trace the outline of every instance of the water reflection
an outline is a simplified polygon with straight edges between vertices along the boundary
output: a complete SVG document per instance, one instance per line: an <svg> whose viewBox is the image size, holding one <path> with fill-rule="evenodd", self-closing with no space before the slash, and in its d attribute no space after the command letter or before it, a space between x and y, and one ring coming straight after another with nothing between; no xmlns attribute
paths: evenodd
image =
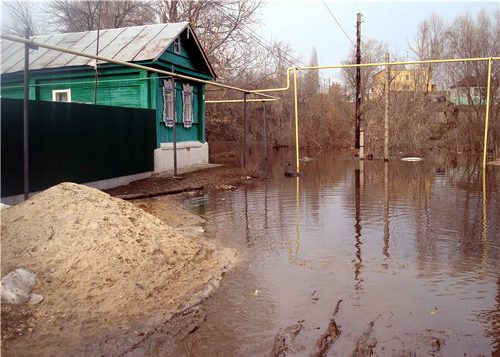
<svg viewBox="0 0 500 357"><path fill-rule="evenodd" d="M390 258L389 249L389 241L390 237L389 226L389 162L384 162L384 244L382 252L386 258Z"/></svg>
<svg viewBox="0 0 500 357"><path fill-rule="evenodd" d="M485 170L483 170L482 177L483 198L482 203L483 201L483 207L482 242L482 265L485 266L487 265L488 257L488 251L489 249L487 233L487 209L486 200L487 196L486 189L486 174L487 174Z"/></svg>
<svg viewBox="0 0 500 357"><path fill-rule="evenodd" d="M361 239L361 193L360 195L362 177L361 173L361 169L354 169L355 183L355 226L355 249L356 247L355 259L353 260L355 268L354 273L354 278L356 282L355 286L356 290L362 290L360 275L363 264L361 249L362 244Z"/></svg>
<svg viewBox="0 0 500 357"><path fill-rule="evenodd" d="M420 351L422 355L433 353L431 340L443 338L442 355L491 355L500 349L500 230L498 223L500 212L500 169L490 168L484 180L474 162L463 158L427 158L422 162L359 162L331 152L320 153L315 160L300 166L306 176L292 180L283 176L284 168L291 155L285 151L277 151L270 158L270 180L262 180L254 186L213 195L206 205L207 232L240 249L240 258L249 264L244 269L225 278L222 290L206 303L210 312L205 325L188 337L183 346L185 354L192 356L215 355L268 355L277 329L304 319L306 328L298 335L308 355L328 321L332 306L340 299L344 300L338 316L344 335L332 348L331 354L351 355L353 342L364 333L367 323L380 316L373 328L378 341L374 352L383 356L387 350L401 356L403 350ZM262 291L258 298L252 297L255 289Z"/></svg>

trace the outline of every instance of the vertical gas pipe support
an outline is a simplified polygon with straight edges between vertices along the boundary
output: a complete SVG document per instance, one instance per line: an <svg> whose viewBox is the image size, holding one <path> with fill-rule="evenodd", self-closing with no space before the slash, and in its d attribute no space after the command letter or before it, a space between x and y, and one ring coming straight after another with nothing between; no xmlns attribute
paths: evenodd
<svg viewBox="0 0 500 357"><path fill-rule="evenodd" d="M175 78L176 77L172 76L172 90L173 112L173 143L174 165L174 176L176 176L178 172L177 171L177 149L176 128L177 121L176 104L176 87ZM174 73L174 67L172 64L172 73Z"/></svg>
<svg viewBox="0 0 500 357"><path fill-rule="evenodd" d="M244 113L244 121L243 125L244 125L243 139L244 143L243 165L246 169L247 163L247 94L245 91L244 96L243 105L245 106L243 107Z"/></svg>
<svg viewBox="0 0 500 357"><path fill-rule="evenodd" d="M488 131L489 115L490 107L490 103L491 81L491 73L492 57L488 58L488 69L487 88L486 109L485 123L484 138L483 164L483 174L484 176L484 171L486 168L487 147Z"/></svg>
<svg viewBox="0 0 500 357"><path fill-rule="evenodd" d="M295 119L295 126L296 148L296 165L297 175L299 172L299 141L298 134L299 136L298 129L298 101L297 96L298 98L297 77L297 70L298 69L294 68L294 97Z"/></svg>
<svg viewBox="0 0 500 357"><path fill-rule="evenodd" d="M269 162L268 147L267 125L266 110L266 105L264 101L263 102L263 114L264 128L264 132L265 160L265 169L266 177L269 176L268 169Z"/></svg>
<svg viewBox="0 0 500 357"><path fill-rule="evenodd" d="M384 132L384 161L389 161L389 100L390 78L390 67L388 64L386 67L385 101L385 109ZM389 63L390 59L389 57L389 53L385 53L385 63Z"/></svg>
<svg viewBox="0 0 500 357"><path fill-rule="evenodd" d="M29 45L25 43L24 54L24 92L23 115L23 151L24 185L24 198L26 201L29 197L29 130L28 126L29 120L29 90L28 86L29 82ZM29 28L26 28L25 38L29 40Z"/></svg>

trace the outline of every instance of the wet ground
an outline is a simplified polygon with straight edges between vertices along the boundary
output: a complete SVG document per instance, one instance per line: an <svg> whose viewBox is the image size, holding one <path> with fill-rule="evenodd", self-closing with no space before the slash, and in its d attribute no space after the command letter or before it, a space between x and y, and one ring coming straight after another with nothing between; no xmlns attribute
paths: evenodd
<svg viewBox="0 0 500 357"><path fill-rule="evenodd" d="M292 151L273 152L270 164L270 179L233 190L212 191L204 196L187 199L185 203L190 209L206 218L206 232L209 238L238 249L241 263L226 275L219 290L204 304L206 319L198 328L175 344L172 356L310 356L500 356L500 167L489 167L484 181L477 162L461 157L452 159L428 158L420 162L404 162L394 158L387 164L381 161L360 161L347 158L340 152L308 153L314 159L300 167L305 176L298 178L284 178L285 164L293 161Z"/></svg>

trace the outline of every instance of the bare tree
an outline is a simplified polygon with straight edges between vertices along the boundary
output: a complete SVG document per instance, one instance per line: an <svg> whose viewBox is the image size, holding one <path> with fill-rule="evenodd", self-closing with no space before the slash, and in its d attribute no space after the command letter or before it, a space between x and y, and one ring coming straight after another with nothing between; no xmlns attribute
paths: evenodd
<svg viewBox="0 0 500 357"><path fill-rule="evenodd" d="M419 25L418 31L413 40L408 46L418 60L427 60L442 59L445 53L446 41L446 25L442 17L441 17L433 12L430 17L422 21ZM428 74L425 78L427 79L428 83L418 83L418 85L422 85L428 89L434 80L434 83L439 83L443 86L442 70L443 66L438 64L426 64L424 67Z"/></svg>
<svg viewBox="0 0 500 357"><path fill-rule="evenodd" d="M379 41L371 39L365 40L362 45L362 63L370 63L383 62L384 55L387 51L387 46ZM371 85L373 75L380 69L376 67L361 67L361 93L363 99L367 97L368 91ZM354 67L342 69L342 76L348 87L348 89L353 95L356 85L356 71ZM349 59L342 64L356 64L355 49L353 46L350 52Z"/></svg>
<svg viewBox="0 0 500 357"><path fill-rule="evenodd" d="M465 62L447 65L445 74L449 84L460 87L460 94L466 98L466 103L455 103L459 104L467 104L457 107L456 115L451 119L456 131L455 135L462 144L462 149L479 152L482 147L482 134L484 130L484 121L486 98L487 70L487 62L483 61ZM500 10L490 15L483 10L478 13L476 18L472 17L469 13L459 16L451 23L447 30L446 41L446 56L452 58L472 58L496 56L500 56ZM492 68L492 82L491 93L492 105L490 113L491 118L490 135L492 146L496 152L500 152L498 141L500 137L499 113L500 89L500 66L494 64Z"/></svg>
<svg viewBox="0 0 500 357"><path fill-rule="evenodd" d="M305 89L306 95L310 97L318 94L320 88L320 84L319 71L317 70L308 70L305 74L304 79ZM317 52L315 47L313 47L312 52L311 58L309 64L312 68L314 66L318 66L318 59Z"/></svg>
<svg viewBox="0 0 500 357"><path fill-rule="evenodd" d="M149 4L143 1L135 0L109 1L93 1L89 0L81 1L59 0L52 0L47 3L46 17L49 24L53 27L56 32L75 32L96 30L98 26L102 29L115 28L148 24L154 23L155 19L155 15Z"/></svg>
<svg viewBox="0 0 500 357"><path fill-rule="evenodd" d="M37 22L34 15L39 9L38 4L26 1L9 1L4 3L5 8L6 7L9 20L6 24L3 24L3 31L24 37L27 28L30 36L36 35L40 33L40 26L38 20Z"/></svg>

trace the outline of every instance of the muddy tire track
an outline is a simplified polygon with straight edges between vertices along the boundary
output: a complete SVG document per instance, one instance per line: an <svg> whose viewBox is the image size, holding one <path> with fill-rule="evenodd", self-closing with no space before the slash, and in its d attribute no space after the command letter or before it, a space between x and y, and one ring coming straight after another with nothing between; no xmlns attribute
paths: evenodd
<svg viewBox="0 0 500 357"><path fill-rule="evenodd" d="M312 357L322 357L326 356L327 352L336 341L341 333L340 327L336 323L335 317L339 310L341 301L343 300L339 300L336 305L331 318L330 318L328 326L326 330L318 339L316 343L318 350L310 355Z"/></svg>
<svg viewBox="0 0 500 357"><path fill-rule="evenodd" d="M294 324L293 324L279 330L275 338L272 350L269 357L285 357L288 351L296 350L302 347L295 345L295 339L301 330L302 329L304 320L302 320Z"/></svg>
<svg viewBox="0 0 500 357"><path fill-rule="evenodd" d="M373 329L376 319L368 323L368 328L364 332L361 337L357 340L355 348L350 356L353 357L368 357L373 355L373 349L377 346L377 341L372 335Z"/></svg>

